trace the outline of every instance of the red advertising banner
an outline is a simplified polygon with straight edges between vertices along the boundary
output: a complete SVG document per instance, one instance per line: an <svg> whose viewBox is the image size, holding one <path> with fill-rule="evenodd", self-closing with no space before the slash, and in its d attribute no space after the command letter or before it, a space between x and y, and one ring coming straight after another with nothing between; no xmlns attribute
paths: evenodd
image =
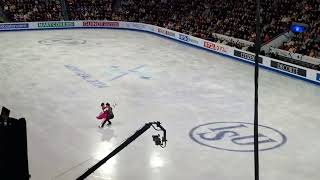
<svg viewBox="0 0 320 180"><path fill-rule="evenodd" d="M83 21L83 26L88 27L100 27L98 26L103 27L119 27L119 22L111 22L95 21L85 21L84 23Z"/></svg>
<svg viewBox="0 0 320 180"><path fill-rule="evenodd" d="M223 53L227 53L226 47L223 46L218 44L206 41L204 41L204 47L207 48Z"/></svg>

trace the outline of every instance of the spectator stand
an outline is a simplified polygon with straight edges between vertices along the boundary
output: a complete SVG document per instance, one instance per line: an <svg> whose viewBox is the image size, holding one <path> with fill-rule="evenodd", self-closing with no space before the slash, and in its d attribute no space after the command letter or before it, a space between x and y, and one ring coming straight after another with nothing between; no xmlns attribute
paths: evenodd
<svg viewBox="0 0 320 180"><path fill-rule="evenodd" d="M32 1L28 0L21 0L17 1L7 0L2 0L0 3L1 7L3 7L3 11L8 20L12 22L21 22L42 21L56 21L63 20L62 12L61 7L61 1L59 0L36 0Z"/></svg>
<svg viewBox="0 0 320 180"><path fill-rule="evenodd" d="M111 20L112 16L112 6L113 0L83 0L79 1L75 0L65 0L66 7L67 11L67 14L70 20Z"/></svg>
<svg viewBox="0 0 320 180"><path fill-rule="evenodd" d="M307 32L301 34L297 34L293 37L287 42L284 43L278 48L288 51L292 53L296 53L312 57L313 58L320 58L320 19L319 21L313 24L311 24L310 29L306 31Z"/></svg>
<svg viewBox="0 0 320 180"><path fill-rule="evenodd" d="M70 20L70 19L67 12L68 12L67 9L65 0L60 0L61 2L61 6L63 19L67 21Z"/></svg>
<svg viewBox="0 0 320 180"><path fill-rule="evenodd" d="M213 38L214 36L213 40L215 40L214 42L227 45L238 48L238 49L247 50L248 50L249 47L253 47L255 43L241 39L234 38L229 36L221 35L223 34L212 33Z"/></svg>
<svg viewBox="0 0 320 180"><path fill-rule="evenodd" d="M319 23L314 23L307 32L299 34L297 33L289 32L277 38L264 46L262 49L268 53L272 57L287 61L293 62L295 64L318 70L319 70L320 59L320 51L319 47L320 39Z"/></svg>
<svg viewBox="0 0 320 180"><path fill-rule="evenodd" d="M7 20L4 13L3 12L2 8L0 8L0 23L7 22Z"/></svg>

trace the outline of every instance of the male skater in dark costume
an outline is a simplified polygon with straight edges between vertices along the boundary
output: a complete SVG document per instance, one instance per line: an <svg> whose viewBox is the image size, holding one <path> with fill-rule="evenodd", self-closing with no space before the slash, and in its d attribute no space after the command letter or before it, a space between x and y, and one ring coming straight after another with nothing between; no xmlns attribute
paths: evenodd
<svg viewBox="0 0 320 180"><path fill-rule="evenodd" d="M108 125L110 125L113 123L109 120L111 119L115 118L114 117L113 113L112 108L109 103L106 103L104 111L106 114L106 115L105 119L99 127L102 128L103 128L106 122L108 122L107 126Z"/></svg>

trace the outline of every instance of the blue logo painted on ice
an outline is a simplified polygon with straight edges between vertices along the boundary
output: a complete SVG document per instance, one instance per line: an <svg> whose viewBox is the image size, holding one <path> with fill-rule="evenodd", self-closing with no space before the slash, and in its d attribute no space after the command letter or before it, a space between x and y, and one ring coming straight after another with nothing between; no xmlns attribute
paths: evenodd
<svg viewBox="0 0 320 180"><path fill-rule="evenodd" d="M64 65L65 67L66 68L73 72L78 76L84 80L88 83L98 88L102 88L109 87L104 82L94 79L91 75L85 72L77 67L73 65L69 65L71 64L67 65Z"/></svg>
<svg viewBox="0 0 320 180"><path fill-rule="evenodd" d="M110 66L112 67L108 68L107 73L108 73L110 77L109 81L114 81L119 79L125 76L132 74L134 74L138 76L142 79L146 79L147 80L151 79L151 76L147 74L144 70L144 68L147 66L145 65L142 65L135 67L131 69L125 70L126 71L121 70L119 66Z"/></svg>
<svg viewBox="0 0 320 180"><path fill-rule="evenodd" d="M316 77L317 81L320 81L320 73L317 73L317 79Z"/></svg>
<svg viewBox="0 0 320 180"><path fill-rule="evenodd" d="M196 142L202 145L213 148L222 150L240 152L253 152L254 148L253 123L237 122L214 122L200 125L192 129L189 134L192 139ZM259 147L260 151L264 151L274 149L279 147L285 144L287 139L285 135L279 131L270 127L259 125Z"/></svg>

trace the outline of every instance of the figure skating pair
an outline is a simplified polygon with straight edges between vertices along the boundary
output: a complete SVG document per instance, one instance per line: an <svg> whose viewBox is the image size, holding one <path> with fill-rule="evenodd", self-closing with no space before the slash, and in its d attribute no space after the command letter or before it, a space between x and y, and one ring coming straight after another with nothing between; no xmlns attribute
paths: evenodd
<svg viewBox="0 0 320 180"><path fill-rule="evenodd" d="M99 128L103 128L106 122L108 122L107 126L108 125L110 125L113 123L110 120L114 118L114 116L112 108L109 103L103 104L105 103L101 103L101 107L102 111L96 118L100 120L103 120L101 124L100 126L99 124Z"/></svg>

